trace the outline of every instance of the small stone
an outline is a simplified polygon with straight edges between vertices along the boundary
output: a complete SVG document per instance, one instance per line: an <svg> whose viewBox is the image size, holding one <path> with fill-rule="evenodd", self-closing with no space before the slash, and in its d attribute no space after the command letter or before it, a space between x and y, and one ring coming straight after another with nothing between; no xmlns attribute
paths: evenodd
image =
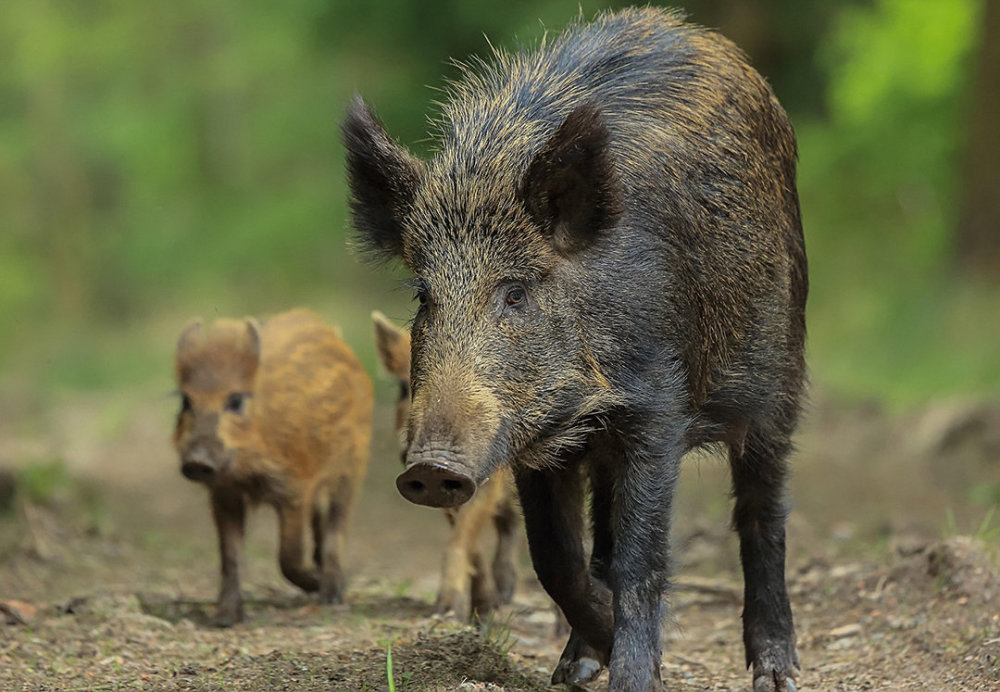
<svg viewBox="0 0 1000 692"><path fill-rule="evenodd" d="M35 618L37 614L37 608L30 604L22 601L10 599L0 600L0 613L3 617L4 622L11 625L26 624Z"/></svg>
<svg viewBox="0 0 1000 692"><path fill-rule="evenodd" d="M855 636L861 634L862 630L862 626L858 623L854 623L835 628L828 633L831 638L838 639Z"/></svg>

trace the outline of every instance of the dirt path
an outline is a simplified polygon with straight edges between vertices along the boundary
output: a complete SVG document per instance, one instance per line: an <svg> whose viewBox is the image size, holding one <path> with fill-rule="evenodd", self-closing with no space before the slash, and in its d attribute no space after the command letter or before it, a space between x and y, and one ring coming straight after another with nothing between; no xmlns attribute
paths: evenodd
<svg viewBox="0 0 1000 692"><path fill-rule="evenodd" d="M563 647L549 603L533 578L522 550L522 578L514 603L478 632L431 613L446 525L439 513L411 506L396 495L392 481L397 471L382 409L373 461L352 534L348 562L352 576L347 605L323 608L282 581L275 560L275 522L266 509L251 518L244 586L249 599L246 623L225 631L206 626L217 583L215 538L204 493L181 478L166 441L175 402L138 393L130 398L81 398L61 403L43 420L27 427L0 422L0 464L62 457L74 482L52 490L44 503L19 503L0 518L0 598L22 601L0 606L0 689L388 690L386 648L391 644L396 690L540 690ZM819 402L807 422L796 458L788 574L798 633L802 690L925 689L1000 689L1000 576L994 558L996 535L988 527L979 532L983 542L952 535L974 528L985 510L967 505L967 487L999 482L994 442L973 423L980 409L952 405L935 407L903 418L889 418L874 408L846 408ZM739 615L742 597L735 541L726 527L728 504L724 465L703 457L686 463L675 524L678 564L671 619L664 626L663 679L668 690L749 690L749 675L743 668ZM606 689L606 675L591 689Z"/></svg>

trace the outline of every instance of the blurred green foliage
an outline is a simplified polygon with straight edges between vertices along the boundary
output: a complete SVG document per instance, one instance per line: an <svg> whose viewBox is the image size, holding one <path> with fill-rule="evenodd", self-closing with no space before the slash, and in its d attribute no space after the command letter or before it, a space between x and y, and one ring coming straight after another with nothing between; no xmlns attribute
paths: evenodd
<svg viewBox="0 0 1000 692"><path fill-rule="evenodd" d="M488 54L486 34L494 44L515 48L609 3L554 0L495 3L436 0L351 3L338 0L135 2L131 0L5 0L0 25L0 378L21 376L45 387L91 388L168 378L172 340L188 316L272 312L296 303L306 303L345 323L345 333L371 365L367 311L389 305L392 316L406 317L406 293L392 291L400 272L359 265L349 250L338 121L351 94L360 90L404 143L426 154L426 121L445 81L458 73L448 59ZM816 381L853 395L880 394L906 402L943 391L998 391L1000 368L994 353L1000 329L983 315L997 304L998 292L955 277L951 263L970 76L982 0L798 1L693 0L685 6L695 21L719 28L743 46L774 86L800 132L800 187L812 272L811 353Z"/></svg>
<svg viewBox="0 0 1000 692"><path fill-rule="evenodd" d="M27 462L16 471L16 486L18 494L24 497L27 501L37 504L49 505L65 499L75 489L73 480L68 473L63 460L59 458L38 459Z"/></svg>
<svg viewBox="0 0 1000 692"><path fill-rule="evenodd" d="M822 117L797 121L801 159L799 181L808 242L812 287L810 313L812 365L820 381L852 394L888 396L891 402L905 403L942 393L971 392L982 394L1000 391L1000 364L995 348L1000 332L993 315L1000 300L997 286L980 285L955 273L954 252L961 188L961 162L966 143L963 136L968 107L972 58L979 39L976 29L982 6L977 0L938 3L909 0L879 0L869 7L845 7L818 45L817 57L827 84L827 107Z"/></svg>

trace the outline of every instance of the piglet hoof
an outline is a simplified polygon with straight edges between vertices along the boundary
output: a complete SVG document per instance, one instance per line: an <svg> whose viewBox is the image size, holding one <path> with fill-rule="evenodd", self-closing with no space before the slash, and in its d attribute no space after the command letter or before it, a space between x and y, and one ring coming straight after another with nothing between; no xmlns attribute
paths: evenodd
<svg viewBox="0 0 1000 692"><path fill-rule="evenodd" d="M486 623L489 618L490 614L494 612L498 606L497 602L495 597L486 596L482 596L473 600L472 607L472 615L473 621L479 624Z"/></svg>
<svg viewBox="0 0 1000 692"><path fill-rule="evenodd" d="M461 622L468 622L470 617L470 599L469 595L460 591L452 589L444 589L439 594L435 606L435 612L444 615L448 615Z"/></svg>
<svg viewBox="0 0 1000 692"><path fill-rule="evenodd" d="M766 674L755 678L753 685L754 692L796 692L797 688L792 678L776 673L774 674Z"/></svg>
<svg viewBox="0 0 1000 692"><path fill-rule="evenodd" d="M215 613L211 620L211 624L216 627L230 627L244 620L244 613L242 601L234 602L229 602L219 603Z"/></svg>
<svg viewBox="0 0 1000 692"><path fill-rule="evenodd" d="M319 594L319 600L322 605L338 605L344 602L342 587L337 586L333 587L324 585L320 589Z"/></svg>
<svg viewBox="0 0 1000 692"><path fill-rule="evenodd" d="M493 574L497 592L497 599L500 604L510 604L512 600L517 579L516 571L511 563L506 563L494 565Z"/></svg>
<svg viewBox="0 0 1000 692"><path fill-rule="evenodd" d="M573 630L552 676L552 683L574 686L587 684L597 678L601 672L603 666L596 651L586 644L582 637Z"/></svg>

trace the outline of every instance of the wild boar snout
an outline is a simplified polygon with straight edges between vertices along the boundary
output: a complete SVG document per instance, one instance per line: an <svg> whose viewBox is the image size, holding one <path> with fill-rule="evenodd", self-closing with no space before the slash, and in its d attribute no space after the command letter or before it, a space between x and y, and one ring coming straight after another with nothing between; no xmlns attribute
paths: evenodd
<svg viewBox="0 0 1000 692"><path fill-rule="evenodd" d="M449 458L451 454L442 454L436 455L422 454L423 460L412 463L396 480L397 488L402 496L413 503L434 507L456 507L468 501L476 491L477 485L469 469Z"/></svg>

